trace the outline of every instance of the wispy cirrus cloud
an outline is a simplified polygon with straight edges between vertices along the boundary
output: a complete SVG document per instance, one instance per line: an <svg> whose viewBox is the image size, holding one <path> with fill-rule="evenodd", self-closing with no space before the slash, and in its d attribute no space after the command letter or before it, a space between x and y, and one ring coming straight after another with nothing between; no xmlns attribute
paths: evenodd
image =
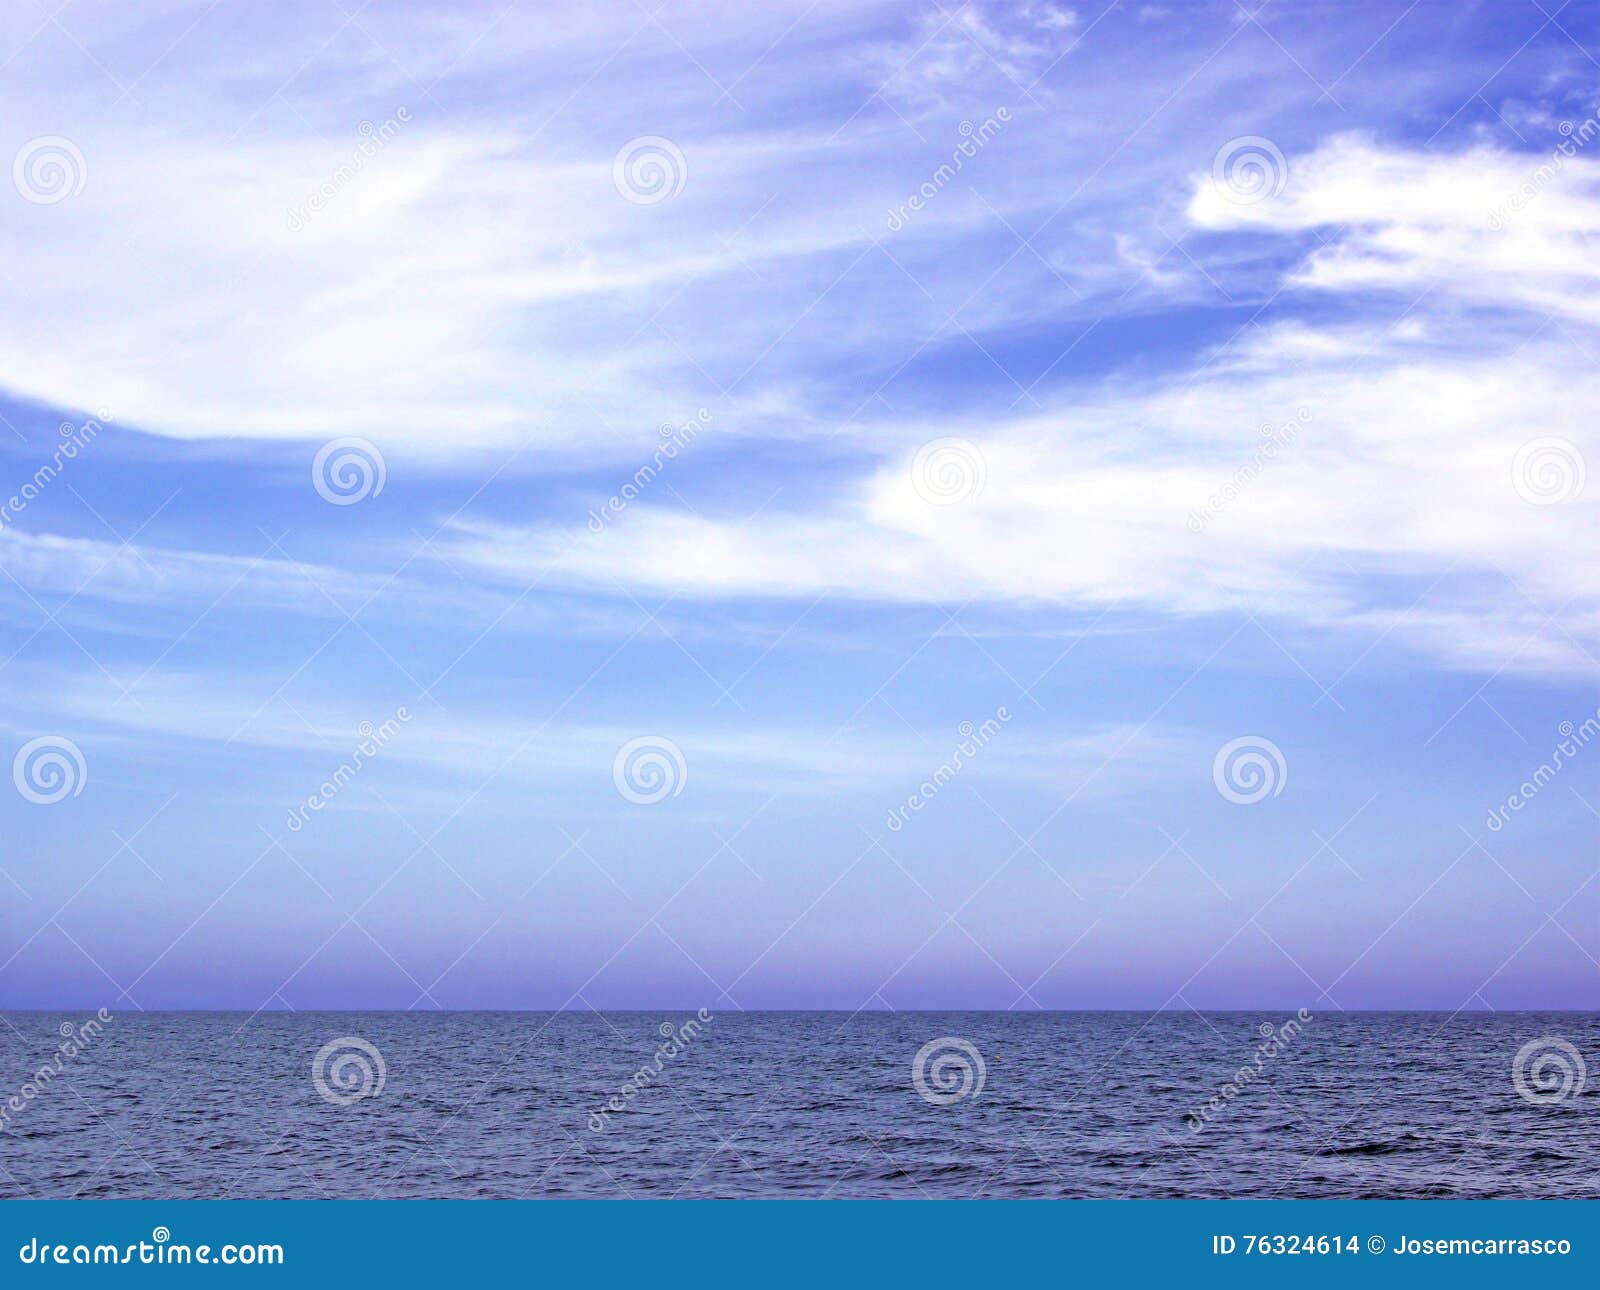
<svg viewBox="0 0 1600 1290"><path fill-rule="evenodd" d="M199 80L158 61L135 89L141 112L101 114L94 88L61 76L48 47L23 49L0 107L74 143L87 168L82 191L59 205L0 204L0 242L28 319L0 320L0 378L14 394L50 405L112 408L121 425L184 439L301 440L360 433L435 467L521 446L578 462L626 458L663 422L716 399L719 437L829 436L826 413L862 401L840 369L876 368L880 385L915 352L1056 316L1114 311L1157 256L1156 288L1188 295L1208 287L1153 225L1169 215L1161 189L1195 162L1170 145L1125 149L1107 166L1104 136L1140 125L1112 82L1075 87L1075 111L1045 110L1060 89L1045 73L1072 55L1082 21L1061 5L965 5L941 14L794 4L792 40L726 5L675 15L599 14L558 22L502 14L487 42L476 18L428 10L384 33L380 58L359 30L329 23L327 59L353 45L364 56L328 82L309 36L302 77L276 80L227 33L201 25L184 39L185 68L217 72ZM890 247L883 217L1002 105L1018 120ZM638 136L667 136L684 161L671 201L639 206L616 190L614 159ZM619 102L570 122L550 72L587 58ZM1181 32L1149 44L1142 77L1159 84L1189 62ZM155 38L125 16L95 12L130 62ZM1223 103L1234 76L1232 50L1220 50L1195 97ZM514 121L483 87L499 75L519 106ZM619 97L643 76L653 87L647 103ZM819 61L827 66L827 94L815 95ZM904 345L877 353L889 327ZM687 60L685 39L712 50Z"/></svg>
<svg viewBox="0 0 1600 1290"><path fill-rule="evenodd" d="M1325 240L1303 257L1288 284L1336 295L1366 291L1419 292L1498 310L1517 309L1590 324L1600 322L1595 286L1600 272L1584 249L1600 229L1600 123L1591 118L1580 126L1546 132L1547 149L1514 152L1486 144L1457 151L1433 151L1381 145L1370 138L1342 135L1288 164L1281 194L1272 200L1241 202L1222 185L1200 181L1189 206L1189 217L1202 228L1286 234L1320 233Z"/></svg>
<svg viewBox="0 0 1600 1290"><path fill-rule="evenodd" d="M470 785L505 780L500 791L539 792L554 803L577 789L604 802L610 796L612 767L622 746L641 736L637 722L606 723L513 710L505 701L493 708L470 708L409 690L397 676L344 693L297 686L291 694L271 672L163 668L102 674L57 666L12 668L0 682L11 718L0 726L19 734L34 728L29 716L43 706L93 752L183 762L204 747L209 757L271 752L272 776L322 776L329 757L348 750L397 712L403 714L383 748L384 779L437 788L439 775ZM968 731L843 728L830 732L809 724L751 726L734 718L675 722L662 736L684 758L702 799L715 802L728 793L868 796L930 776ZM1211 756L1205 735L1173 725L1083 721L1066 724L1033 712L1016 721L974 758L970 780L1025 786L1049 794L1076 789L1086 802L1112 800L1158 784L1193 778Z"/></svg>

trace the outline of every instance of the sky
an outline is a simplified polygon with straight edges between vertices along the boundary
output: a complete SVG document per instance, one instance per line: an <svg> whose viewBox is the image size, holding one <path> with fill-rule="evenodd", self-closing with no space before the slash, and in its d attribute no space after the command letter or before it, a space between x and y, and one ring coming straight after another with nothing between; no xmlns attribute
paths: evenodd
<svg viewBox="0 0 1600 1290"><path fill-rule="evenodd" d="M1600 388L1600 13L1576 4L701 3L609 6L19 2L0 13L0 412L0 726L13 783L0 797L0 1006L20 1008L1594 1008L1600 982L1600 574L1596 565Z"/></svg>

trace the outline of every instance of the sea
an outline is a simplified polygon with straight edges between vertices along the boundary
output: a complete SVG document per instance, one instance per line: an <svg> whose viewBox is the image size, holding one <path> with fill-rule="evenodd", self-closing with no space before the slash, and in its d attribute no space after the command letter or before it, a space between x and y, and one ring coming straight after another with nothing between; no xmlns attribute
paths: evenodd
<svg viewBox="0 0 1600 1290"><path fill-rule="evenodd" d="M1600 1014L1481 1012L681 1012L13 1012L0 1015L0 1196L103 1198L575 1198L1589 1197L1600 1195Z"/></svg>

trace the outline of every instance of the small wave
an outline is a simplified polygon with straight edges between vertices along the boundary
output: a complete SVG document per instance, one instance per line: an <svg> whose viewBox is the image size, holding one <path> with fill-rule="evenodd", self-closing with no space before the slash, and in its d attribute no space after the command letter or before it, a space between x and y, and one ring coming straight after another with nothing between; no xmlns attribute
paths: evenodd
<svg viewBox="0 0 1600 1290"><path fill-rule="evenodd" d="M1325 1147L1319 1150L1318 1154L1324 1156L1368 1156L1387 1155L1414 1149L1410 1144L1423 1141L1415 1135L1407 1134L1398 1139L1368 1142L1342 1147Z"/></svg>

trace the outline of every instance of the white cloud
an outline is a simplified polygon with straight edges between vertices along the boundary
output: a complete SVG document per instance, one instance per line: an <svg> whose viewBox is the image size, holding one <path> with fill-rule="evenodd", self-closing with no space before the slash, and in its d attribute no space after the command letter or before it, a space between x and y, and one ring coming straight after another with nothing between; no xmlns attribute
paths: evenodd
<svg viewBox="0 0 1600 1290"><path fill-rule="evenodd" d="M937 428L978 444L987 476L981 495L954 506L929 506L912 486L911 462L928 422L877 424L864 438L886 446L856 482L816 509L786 513L769 506L749 525L637 505L612 531L575 543L543 530L460 520L452 557L510 579L540 567L572 583L629 585L704 597L840 595L886 601L1128 607L1191 614L1240 610L1368 632L1379 625L1453 663L1479 667L1536 631L1551 639L1519 650L1519 667L1584 667L1600 613L1600 578L1590 557L1600 525L1600 488L1592 484L1556 505L1534 505L1512 474L1522 445L1551 437L1571 446L1568 474L1600 464L1600 375L1589 357L1595 306L1582 239L1600 226L1600 163L1570 160L1502 231L1488 228L1489 203L1529 170L1529 158L1501 153L1429 156L1345 138L1291 164L1292 179L1281 200L1234 206L1200 180L1190 210L1199 224L1275 236L1316 229L1330 239L1287 268L1287 284L1355 301L1366 288L1436 288L1437 306L1402 297L1339 324L1294 323L1248 333L1189 372L1137 390L1114 382L1036 415L1002 420L947 418ZM1490 603L1462 592L1460 578L1484 579L1497 590ZM1497 318L1453 312L1460 300L1497 308ZM1403 615L1394 598L1428 593L1422 605ZM1547 309L1559 325L1541 332Z"/></svg>
<svg viewBox="0 0 1600 1290"><path fill-rule="evenodd" d="M1595 535L1596 491L1556 507L1532 507L1514 489L1510 470L1519 445L1538 435L1564 435L1600 461L1590 409L1600 405L1600 375L1574 363L1563 378L1558 352L1468 365L1446 360L1339 370L1337 358L1294 372L1225 371L1192 384L1072 406L1000 426L966 427L988 470L983 494L954 506L932 507L913 489L910 448L874 468L863 482L823 511L784 515L769 508L748 526L637 505L607 532L572 542L568 534L457 520L450 558L514 580L548 570L567 580L712 596L837 594L890 601L956 603L968 599L1164 608L1186 612L1247 609L1319 618L1357 609L1360 580L1383 571L1422 573L1462 561L1471 569L1515 569L1529 588L1557 598L1600 594L1600 576L1580 553ZM1207 502L1245 470L1235 498L1210 515ZM1286 440L1269 459L1257 454L1287 426ZM885 433L904 443L911 428L897 425ZM1196 511L1206 516L1201 533L1191 529Z"/></svg>
<svg viewBox="0 0 1600 1290"><path fill-rule="evenodd" d="M261 537L261 555L229 555L95 539L28 533L10 529L0 532L0 612L31 628L40 625L43 604L67 630L116 636L165 638L206 621L214 628L230 615L267 613L344 622L347 614L374 628L381 622L440 623L475 634L485 628L560 634L623 634L640 628L643 610L551 595L524 596L519 588L468 584L424 555L418 541L388 553L391 564L384 570L354 571L321 561L300 560ZM698 628L664 613L659 620L681 635L693 635Z"/></svg>
<svg viewBox="0 0 1600 1290"><path fill-rule="evenodd" d="M1288 156L1284 192L1264 202L1232 202L1196 170L1194 133L1165 118L1109 157L1102 113L1128 110L1118 75L1071 119L1017 121L973 162L984 203L952 191L880 251L881 214L949 152L947 107L1038 74L1084 29L1066 10L1038 3L1009 12L971 7L873 33L937 91L925 110L850 112L879 82L830 79L827 111L795 113L822 55L803 38L764 54L772 26L732 11L689 15L712 75L786 102L786 114L717 133L703 126L709 83L667 38L654 58L627 45L632 21L573 19L536 33L514 19L487 44L442 12L384 28L384 43L417 75L471 78L536 50L541 68L583 54L604 69L585 132L513 128L493 101L441 114L385 59L371 58L337 91L297 85L293 110L240 114L273 69L247 64L214 105L228 126L207 131L204 104L174 101L153 76L145 113L83 115L71 91L22 75L0 103L51 104L90 162L82 197L50 207L0 203L0 246L23 308L0 320L0 369L16 393L69 406L108 406L120 422L171 434L300 438L359 432L445 461L488 444L520 443L540 460L624 461L717 393L715 435L822 436L857 463L852 481L808 479L803 507L781 497L746 526L724 517L760 503L680 514L647 497L599 536L465 517L451 523L450 560L518 588L546 569L564 586L645 588L700 597L837 595L902 602L981 601L1202 613L1244 610L1369 627L1391 611L1372 591L1373 575L1397 571L1423 587L1442 570L1513 571L1530 596L1582 623L1598 588L1589 569L1599 483L1560 507L1529 506L1510 485L1511 461L1526 440L1558 435L1594 461L1596 270L1585 243L1600 230L1600 160L1494 150L1420 151L1349 135ZM1254 330L1177 374L1037 392L1043 413L979 415L954 406L895 416L851 389L859 422L817 396L838 368L896 370L953 337L1190 302L1236 270L1257 280L1266 264L1283 302L1337 316ZM655 208L629 204L612 189L611 158L624 141L641 133L674 133L690 168L682 196ZM930 508L909 485L917 446L948 434L980 445L989 485L968 504ZM405 102L414 116L300 229L287 216L349 156L362 115L379 122ZM1249 54L1221 50L1184 102L1195 117L1250 74ZM1453 658L1456 603L1435 603L1400 626ZM621 112L605 87L671 60L645 115ZM1154 82L1195 59L1183 32L1152 48L1138 73ZM172 575L188 588L226 587L235 569L195 555ZM996 218L1055 211L1072 208L1029 250ZM141 596L141 572L123 556L94 581L106 596ZM247 569L244 583L263 604L292 599L294 575ZM1293 422L1307 412L1291 443L1257 471L1262 430ZM18 556L60 570L95 553L33 545ZM1244 470L1251 476L1214 515L1207 501ZM534 117L552 121L564 98L543 88ZM1166 234L1186 207L1191 224L1179 254ZM238 50L189 51L232 67ZM982 65L981 93L961 77Z"/></svg>
<svg viewBox="0 0 1600 1290"><path fill-rule="evenodd" d="M79 596L150 607L202 607L215 601L261 609L304 610L320 616L340 606L351 613L383 585L380 578L352 574L324 564L296 562L274 556L254 558L170 550L136 544L10 531L0 534L0 560L10 578L1 587L15 583L40 594Z"/></svg>
<svg viewBox="0 0 1600 1290"><path fill-rule="evenodd" d="M968 0L960 5L936 8L924 16L904 39L873 49L866 63L886 96L915 105L984 93L1010 101L1037 90L1041 75L1073 49L1079 16L1067 6L1041 2L1009 6L984 6Z"/></svg>
<svg viewBox="0 0 1600 1290"><path fill-rule="evenodd" d="M1197 224L1209 229L1318 234L1331 239L1309 254L1290 283L1329 292L1385 289L1415 293L1427 290L1490 307L1515 306L1591 323L1600 322L1600 269L1587 247L1600 230L1600 126L1590 138L1556 136L1546 153L1513 153L1485 146L1451 154L1387 148L1355 135L1338 138L1307 155L1289 157L1284 190L1278 198L1243 203L1230 196L1229 186L1206 179L1197 182L1188 213Z"/></svg>
<svg viewBox="0 0 1600 1290"><path fill-rule="evenodd" d="M402 693L284 693L280 677L162 668L141 675L18 665L0 674L10 730L19 737L37 732L28 715L44 707L51 722L68 727L86 746L135 759L193 757L192 742L274 751L302 769L285 772L316 780L332 770L374 727L394 722L380 757L384 766L446 774L469 791L492 779L509 781L520 795L539 786L566 794L579 782L609 794L613 760L621 746L643 734L665 735L683 752L691 780L709 795L730 791L775 794L881 792L889 803L933 773L963 737L955 730L927 734L850 728L831 732L810 725L718 726L657 715L654 728L519 716L505 709L469 710ZM1210 757L1208 737L1161 725L1098 724L1062 729L1045 714L1015 713L970 764L971 783L993 774L1051 794L1081 788L1085 801L1104 798L1194 772Z"/></svg>
<svg viewBox="0 0 1600 1290"><path fill-rule="evenodd" d="M54 206L0 201L0 246L15 307L0 322L0 380L12 394L61 407L109 410L120 425L183 438L315 439L353 433L439 463L480 460L477 449L515 445L587 461L626 459L662 424L715 401L718 435L810 434L840 367L901 361L882 349L888 329L906 348L959 324L973 333L1066 308L1127 281L1114 256L1093 249L1130 235L1126 211L1171 175L1171 157L1131 151L1103 171L1106 111L1129 112L1119 74L1070 114L1041 113L1020 91L1073 45L1079 24L1062 5L968 6L914 20L897 7L796 4L786 40L784 13L717 4L669 14L483 15L416 9L372 23L372 39L319 11L265 55L226 23L173 30L81 6L74 15L149 74L136 87L139 108L106 113L99 91L30 45L7 71L0 106L18 144L32 133L68 136L87 160L84 191ZM883 253L884 215L953 154L962 116L978 123L1006 104L1018 119ZM613 156L639 135L669 136L688 163L682 194L657 206L631 205L613 188ZM1093 190L1077 195L1073 222L1029 253L996 279L1016 243L1001 221L1031 230L1064 199L1061 175L1095 173ZM891 108L876 93L890 67L862 67L846 53L887 47L933 95ZM1139 74L1159 84L1186 51L1149 48ZM352 153L377 137L383 145L353 166ZM155 61L182 31L181 56ZM328 185L324 209L309 211L309 196Z"/></svg>

